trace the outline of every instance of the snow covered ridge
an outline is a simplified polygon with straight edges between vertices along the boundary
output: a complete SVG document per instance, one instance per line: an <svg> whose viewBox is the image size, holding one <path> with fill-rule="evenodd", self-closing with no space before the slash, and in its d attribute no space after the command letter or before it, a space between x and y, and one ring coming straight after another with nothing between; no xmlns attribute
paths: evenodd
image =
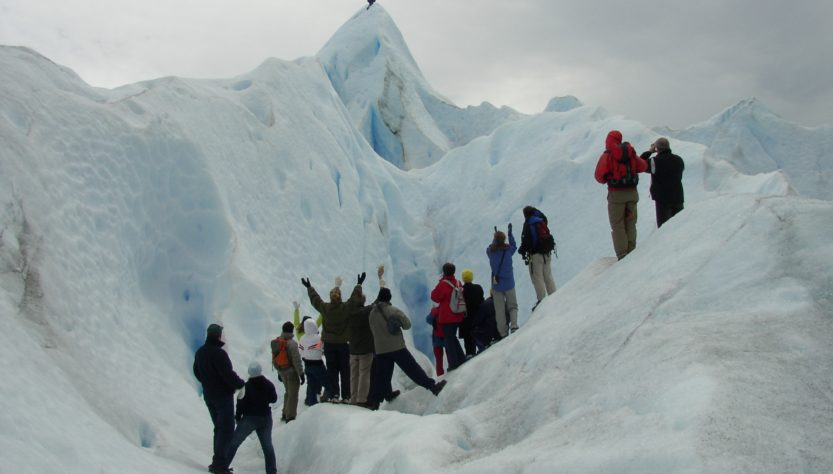
<svg viewBox="0 0 833 474"><path fill-rule="evenodd" d="M310 313L299 278L306 275L320 292L328 290L336 274L352 285L351 275L385 262L395 300L414 320L413 346L427 349L427 294L445 260L474 270L476 283L489 280L485 252L493 226L520 228L520 207L535 204L549 215L561 254L553 266L560 289L531 316L532 292L522 262L515 261L522 330L453 373L439 400L396 379L404 394L387 411L370 413L349 407L325 406L303 411L295 423L274 429L280 470L290 472L503 472L522 469L528 472L694 472L830 471L830 372L831 203L795 198L783 171L747 176L702 145L672 139L673 150L686 159L686 210L657 232L643 178L638 249L623 262L612 265L604 190L591 176L608 130L617 128L641 151L658 136L644 125L566 100L553 102L547 113L517 117L449 151L433 164L405 173L377 155L321 60L269 60L251 73L218 81L164 78L109 90L90 88L72 72L25 48L0 47L0 337L1 376L0 445L4 469L17 472L203 472L210 457L210 423L191 373L192 354L210 321L224 322L230 355L240 374L252 359L268 364L268 342L290 316L293 299ZM244 444L236 472L258 472L263 468L254 445ZM364 288L371 300L377 290L370 278Z"/></svg>

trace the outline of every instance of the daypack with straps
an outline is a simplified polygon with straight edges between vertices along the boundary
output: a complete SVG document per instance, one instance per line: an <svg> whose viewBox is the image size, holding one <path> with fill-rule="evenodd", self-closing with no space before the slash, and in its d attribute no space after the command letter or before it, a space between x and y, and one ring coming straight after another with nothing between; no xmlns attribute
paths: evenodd
<svg viewBox="0 0 833 474"><path fill-rule="evenodd" d="M286 345L286 339L282 337L278 337L271 342L273 368L282 369L291 367L292 365L290 361L288 351Z"/></svg>
<svg viewBox="0 0 833 474"><path fill-rule="evenodd" d="M466 304L463 292L463 288L459 285L455 285L448 280L442 280L452 287L452 291L449 303L449 306L452 313L466 315Z"/></svg>
<svg viewBox="0 0 833 474"><path fill-rule="evenodd" d="M555 243L554 238L550 231L546 222L543 219L535 224L534 225L534 229L537 240L537 251L540 253L548 253L553 251L555 247Z"/></svg>
<svg viewBox="0 0 833 474"><path fill-rule="evenodd" d="M611 177L607 182L608 186L615 188L637 187L638 183L638 174L633 172L631 160L628 151L629 142L625 142L620 145L621 151L621 155L618 161L612 162L610 167ZM609 159L611 159L610 151L606 150ZM622 173L622 167L624 167L624 173Z"/></svg>

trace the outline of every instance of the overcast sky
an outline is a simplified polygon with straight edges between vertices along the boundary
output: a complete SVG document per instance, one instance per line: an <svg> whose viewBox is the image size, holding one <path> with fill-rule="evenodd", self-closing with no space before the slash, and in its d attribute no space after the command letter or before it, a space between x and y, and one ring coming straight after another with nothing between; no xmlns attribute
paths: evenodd
<svg viewBox="0 0 833 474"><path fill-rule="evenodd" d="M424 75L437 91L461 106L490 102L530 113L542 111L551 96L568 95L647 124L683 128L706 119L745 98L756 97L780 116L807 126L833 124L833 0L705 0L693 1L533 0L378 0L397 23ZM0 44L27 46L72 69L91 85L109 87L169 75L219 79L249 72L268 57L287 59L315 55L334 32L365 4L360 0L241 0L222 2L195 0L0 0Z"/></svg>

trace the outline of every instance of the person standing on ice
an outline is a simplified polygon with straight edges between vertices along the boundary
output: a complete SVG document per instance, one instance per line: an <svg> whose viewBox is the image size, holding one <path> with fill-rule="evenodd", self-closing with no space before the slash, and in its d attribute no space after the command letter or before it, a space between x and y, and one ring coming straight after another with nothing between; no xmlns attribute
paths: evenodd
<svg viewBox="0 0 833 474"><path fill-rule="evenodd" d="M303 323L305 327L304 334L298 342L299 351L303 362L307 385L305 401L304 402L306 406L313 406L319 402L318 395L322 388L325 390L321 401L327 401L330 397L333 391L330 387L325 365L323 360L324 346L320 336L318 326L311 318L306 318Z"/></svg>
<svg viewBox="0 0 833 474"><path fill-rule="evenodd" d="M630 144L622 141L623 137L620 131L613 130L608 133L606 140L606 149L600 157L595 170L595 178L599 183L606 184L608 188L608 213L614 250L618 259L622 259L636 248L637 236L636 224L637 220L637 205L639 198L637 189L638 179L638 174L648 171L648 165L645 160L638 156Z"/></svg>
<svg viewBox="0 0 833 474"><path fill-rule="evenodd" d="M222 339L223 327L218 324L212 324L208 326L205 342L196 352L193 367L193 372L197 380L202 384L204 401L208 409L214 427L213 442L213 455L212 462L208 468L209 472L217 474L225 474L230 473L227 454L235 427L234 392L244 387L245 382L234 372L229 356L223 348L225 343Z"/></svg>
<svg viewBox="0 0 833 474"><path fill-rule="evenodd" d="M454 276L457 267L451 263L445 263L442 268L443 275L431 293L431 300L439 304L439 314L437 319L442 329L449 371L454 370L464 363L466 359L458 339L458 329L464 318L466 313L456 313L451 310L450 302L454 289L461 286Z"/></svg>
<svg viewBox="0 0 833 474"><path fill-rule="evenodd" d="M293 339L294 325L288 321L283 324L281 336L271 341L272 362L279 375L279 380L283 383L285 390L281 421L290 422L296 418L300 386L304 384L305 380L298 343Z"/></svg>
<svg viewBox="0 0 833 474"><path fill-rule="evenodd" d="M670 144L667 138L661 137L653 143L648 151L644 152L641 156L648 164L648 171L651 175L650 195L655 202L657 228L661 227L665 222L678 213L684 208L684 194L682 180L684 169L684 163L681 157L671 152ZM656 153L655 157L651 158L652 153Z"/></svg>
<svg viewBox="0 0 833 474"><path fill-rule="evenodd" d="M426 374L414 358L406 346L402 330L410 329L411 321L401 310L391 304L391 291L384 287L379 290L377 298L377 303L373 305L369 320L376 351L374 359L374 379L371 385L371 393L365 406L370 409L376 410L383 399L391 394L391 381L395 364L399 366L402 371L418 385L430 390L436 397L445 386L446 381L437 382ZM390 320L396 321L396 327L391 332Z"/></svg>
<svg viewBox="0 0 833 474"><path fill-rule="evenodd" d="M252 362L248 368L249 379L245 384L244 396L238 400L235 418L237 423L228 452L228 462L232 462L240 445L252 432L256 433L262 449L264 457L266 474L277 474L276 459L272 439L272 420L270 404L277 402L277 393L275 387L262 373L261 365L257 362Z"/></svg>
<svg viewBox="0 0 833 474"><path fill-rule="evenodd" d="M518 328L518 305L516 296L512 257L517 249L516 243L512 231L512 224L510 223L507 229L507 234L496 229L493 235L493 240L486 250L492 273L492 294L495 310L498 333L502 338L507 336L510 331L515 332ZM507 309L509 314L509 326L507 329L506 316ZM508 233L509 243L506 242Z"/></svg>
<svg viewBox="0 0 833 474"><path fill-rule="evenodd" d="M543 299L556 291L556 286L552 275L551 264L552 253L555 247L554 239L549 230L547 217L539 210L532 206L526 206L522 211L525 219L521 237L521 244L519 252L527 266L531 281L536 293L537 300L532 309L534 310Z"/></svg>
<svg viewBox="0 0 833 474"><path fill-rule="evenodd" d="M472 332L474 317L478 312L480 307L484 300L484 292L482 286L473 283L473 271L470 269L464 269L461 274L463 282L463 293L466 304L467 315L460 327L460 336L464 342L464 349L466 357L470 357L475 355L477 351L475 340Z"/></svg>
<svg viewBox="0 0 833 474"><path fill-rule="evenodd" d="M432 328L432 347L435 360L435 368L437 376L441 376L445 373L444 366L444 336L442 330L442 326L438 323L439 307L433 306L425 320Z"/></svg>
<svg viewBox="0 0 833 474"><path fill-rule="evenodd" d="M363 306L350 315L349 324L350 333L349 338L351 382L350 380L351 393L350 400L353 405L366 405L370 389L372 368L374 356L374 341L369 322L370 313L375 301L371 305ZM380 288L385 287L384 274L384 266L380 265L376 270ZM362 293L362 305L366 300L366 296Z"/></svg>
<svg viewBox="0 0 833 474"><path fill-rule="evenodd" d="M336 285L330 292L330 303L325 303L311 285L309 279L301 278L302 283L307 289L309 298L313 307L322 314L322 339L324 343L324 351L332 397L331 401L337 401L340 392L343 403L349 401L350 395L350 385L349 316L362 307L362 284L366 277L364 272L357 277L357 284L354 288L347 302L343 302L340 287L342 278L336 277Z"/></svg>

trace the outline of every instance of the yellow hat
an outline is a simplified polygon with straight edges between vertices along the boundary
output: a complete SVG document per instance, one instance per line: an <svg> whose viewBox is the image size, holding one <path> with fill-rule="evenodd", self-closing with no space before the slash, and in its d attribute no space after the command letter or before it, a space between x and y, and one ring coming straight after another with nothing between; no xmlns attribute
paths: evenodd
<svg viewBox="0 0 833 474"><path fill-rule="evenodd" d="M467 283L471 283L473 280L473 271L470 269L464 269L462 272L462 277L463 281Z"/></svg>

